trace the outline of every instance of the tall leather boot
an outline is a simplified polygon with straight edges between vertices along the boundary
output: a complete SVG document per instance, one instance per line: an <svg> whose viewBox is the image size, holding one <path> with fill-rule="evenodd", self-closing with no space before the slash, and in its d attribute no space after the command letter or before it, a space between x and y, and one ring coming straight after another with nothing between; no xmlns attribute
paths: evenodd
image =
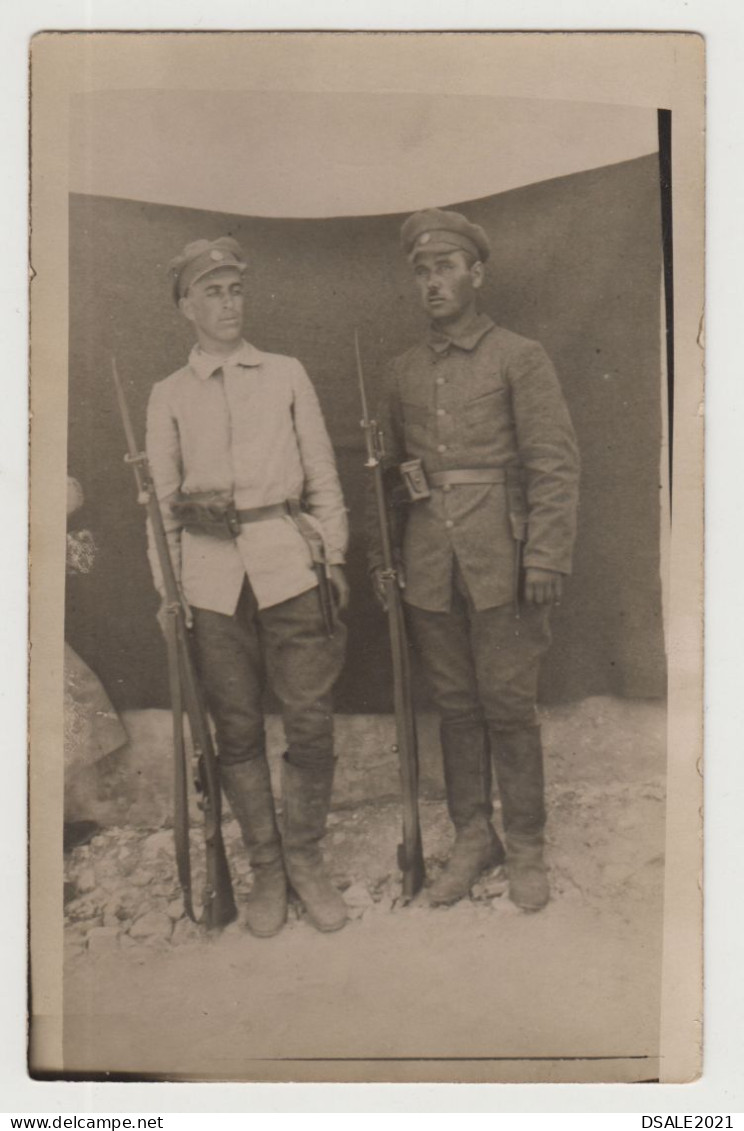
<svg viewBox="0 0 744 1131"><path fill-rule="evenodd" d="M238 821L249 856L253 873L253 886L246 903L246 920L249 930L258 937L271 937L281 929L287 919L287 884L280 837L277 825L268 764L264 756L246 761L221 765L221 782L233 814Z"/></svg>
<svg viewBox="0 0 744 1131"><path fill-rule="evenodd" d="M347 921L348 907L325 871L320 843L325 833L327 816L330 804L334 771L334 764L331 760L316 767L299 767L288 762L285 755L282 765L284 857L288 876L292 887L302 902L313 925L322 932L331 932L341 929Z"/></svg>
<svg viewBox="0 0 744 1131"><path fill-rule="evenodd" d="M473 884L481 874L503 863L505 855L503 846L492 826L491 769L488 733L483 722L470 718L466 720L448 720L441 723L440 732L449 815L455 827L455 843L446 867L430 889L429 900L432 905L450 904L468 895Z"/></svg>
<svg viewBox="0 0 744 1131"><path fill-rule="evenodd" d="M493 731L493 738L496 773L501 799L507 851L507 871L509 883L509 896L516 905L527 911L537 911L546 905L550 897L548 878L543 856L545 815L544 794L543 757L539 726L530 726L508 731Z"/></svg>

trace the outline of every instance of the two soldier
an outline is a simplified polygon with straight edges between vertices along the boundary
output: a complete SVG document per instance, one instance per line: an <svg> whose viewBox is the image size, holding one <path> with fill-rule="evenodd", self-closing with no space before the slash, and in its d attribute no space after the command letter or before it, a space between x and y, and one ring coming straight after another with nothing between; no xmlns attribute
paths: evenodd
<svg viewBox="0 0 744 1131"><path fill-rule="evenodd" d="M216 729L223 786L250 856L255 881L245 914L251 932L273 936L286 920L288 883L296 891L315 927L328 932L344 926L347 908L324 869L321 851L333 780L332 688L344 662L345 628L339 616L349 599L343 567L348 531L332 450L312 384L298 360L261 352L243 339L243 262L239 245L227 238L190 244L171 266L175 300L198 339L185 366L153 388L148 411L147 450L174 560L190 613L199 672ZM428 338L391 364L380 414L391 465L416 458L428 482L426 497L410 505L400 550L410 630L439 713L449 814L456 830L450 862L429 892L431 903L447 904L467 895L478 874L506 860L512 899L523 908L536 911L549 897L542 845L545 818L540 737L535 715L538 664L549 643L549 613L570 570L577 497L578 459L570 420L551 364L540 346L500 328L476 309L490 248L484 231L457 213L430 209L406 220L401 237L430 326ZM266 756L261 694L267 678L281 704L287 745L282 767L282 832L278 827ZM492 759L501 798L506 851L491 824ZM380 559L372 527L369 565L376 580ZM229 537L214 520L215 513L228 515ZM156 585L161 586L155 555L150 553ZM318 543L322 542L326 562L319 567Z"/></svg>

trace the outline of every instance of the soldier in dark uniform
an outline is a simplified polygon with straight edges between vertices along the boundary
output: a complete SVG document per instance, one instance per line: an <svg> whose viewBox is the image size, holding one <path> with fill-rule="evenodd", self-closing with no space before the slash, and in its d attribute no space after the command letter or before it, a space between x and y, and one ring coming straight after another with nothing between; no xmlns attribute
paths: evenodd
<svg viewBox="0 0 744 1131"><path fill-rule="evenodd" d="M448 904L466 896L479 874L506 861L511 899L524 910L538 910L550 899L543 855L544 804L543 759L536 707L538 665L550 642L550 607L560 601L564 576L570 573L576 523L579 459L572 425L553 366L541 345L495 325L476 305L491 248L484 230L456 212L430 209L408 217L400 234L430 326L427 338L391 363L379 418L391 463L420 459L428 482L429 496L410 503L401 548L405 598L411 634L439 711L448 808L456 833L454 847L446 868L429 890L432 904ZM492 826L492 757L501 801L506 850ZM380 555L372 537L370 563L379 596Z"/></svg>

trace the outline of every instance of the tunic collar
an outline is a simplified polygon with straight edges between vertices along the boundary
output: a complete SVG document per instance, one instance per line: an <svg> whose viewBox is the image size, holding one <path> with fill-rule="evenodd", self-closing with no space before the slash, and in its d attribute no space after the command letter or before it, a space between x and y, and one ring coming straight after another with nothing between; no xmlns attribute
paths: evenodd
<svg viewBox="0 0 744 1131"><path fill-rule="evenodd" d="M203 351L198 344L193 347L189 356L188 364L196 375L201 379L205 381L217 372L227 366L236 365L247 367L255 367L261 364L263 354L252 345L243 339L240 344L233 353L226 357L222 357Z"/></svg>
<svg viewBox="0 0 744 1131"><path fill-rule="evenodd" d="M430 331L428 345L437 352L443 352L452 345L464 350L472 351L484 335L494 327L494 323L489 316L481 312L477 314L467 326L457 334L452 337L432 324Z"/></svg>

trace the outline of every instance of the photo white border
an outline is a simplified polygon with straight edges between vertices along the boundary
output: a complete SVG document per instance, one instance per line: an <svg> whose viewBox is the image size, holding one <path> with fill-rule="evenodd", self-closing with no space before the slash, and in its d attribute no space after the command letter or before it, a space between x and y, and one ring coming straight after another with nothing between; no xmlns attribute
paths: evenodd
<svg viewBox="0 0 744 1131"><path fill-rule="evenodd" d="M702 1081L690 1086L611 1086L487 1085L467 1087L468 1109L490 1111L665 1111L736 1111L742 1097L742 1005L740 881L737 866L743 839L740 815L742 792L740 655L741 587L733 577L742 530L735 488L741 389L733 338L738 329L736 298L741 289L736 269L742 236L736 210L742 187L740 56L743 43L732 5L670 2L613 5L610 12L581 2L562 7L559 22L551 3L532 3L527 13L516 4L499 6L499 30L541 28L688 30L706 33L709 80L709 215L708 372L716 377L708 382L708 526L707 795L708 799L707 870L706 1057ZM21 441L25 423L25 387L20 379L9 389L1 424L6 475L0 479L5 518L13 537L3 568L6 638L3 694L11 724L6 787L7 810L21 818L3 829L0 881L20 911L8 917L5 1001L13 1000L10 1025L2 1030L2 1077L8 1110L215 1110L211 1085L111 1085L37 1084L26 1079L21 1017L13 1015L25 993L24 923L23 808L13 801L24 794L23 725L24 598L22 497L26 470ZM14 177L5 183L6 231L12 236L7 265L12 282L6 305L12 338L5 355L11 374L25 371L25 238L19 216L25 212L25 50L27 37L35 30L57 26L85 30L90 6L36 2L7 17L3 47L5 83L14 85L3 126L4 153L13 152ZM441 6L407 4L403 21L400 6L376 4L373 11L347 3L315 5L308 21L306 5L264 5L252 4L252 27L453 27L452 13ZM382 1086L253 1086L221 1085L219 1108L260 1111L267 1094L273 1110L391 1110ZM96 5L98 28L167 28L173 5L129 3ZM446 1085L423 1089L402 1085L395 1087L395 1109L447 1111ZM210 6L208 27L246 28L243 5L223 3ZM186 0L178 4L179 28L204 25L203 5ZM469 4L470 26L486 29L493 14L489 4ZM463 1090L458 1087L454 1110L463 1110ZM355 1107L338 1108L349 1094Z"/></svg>

